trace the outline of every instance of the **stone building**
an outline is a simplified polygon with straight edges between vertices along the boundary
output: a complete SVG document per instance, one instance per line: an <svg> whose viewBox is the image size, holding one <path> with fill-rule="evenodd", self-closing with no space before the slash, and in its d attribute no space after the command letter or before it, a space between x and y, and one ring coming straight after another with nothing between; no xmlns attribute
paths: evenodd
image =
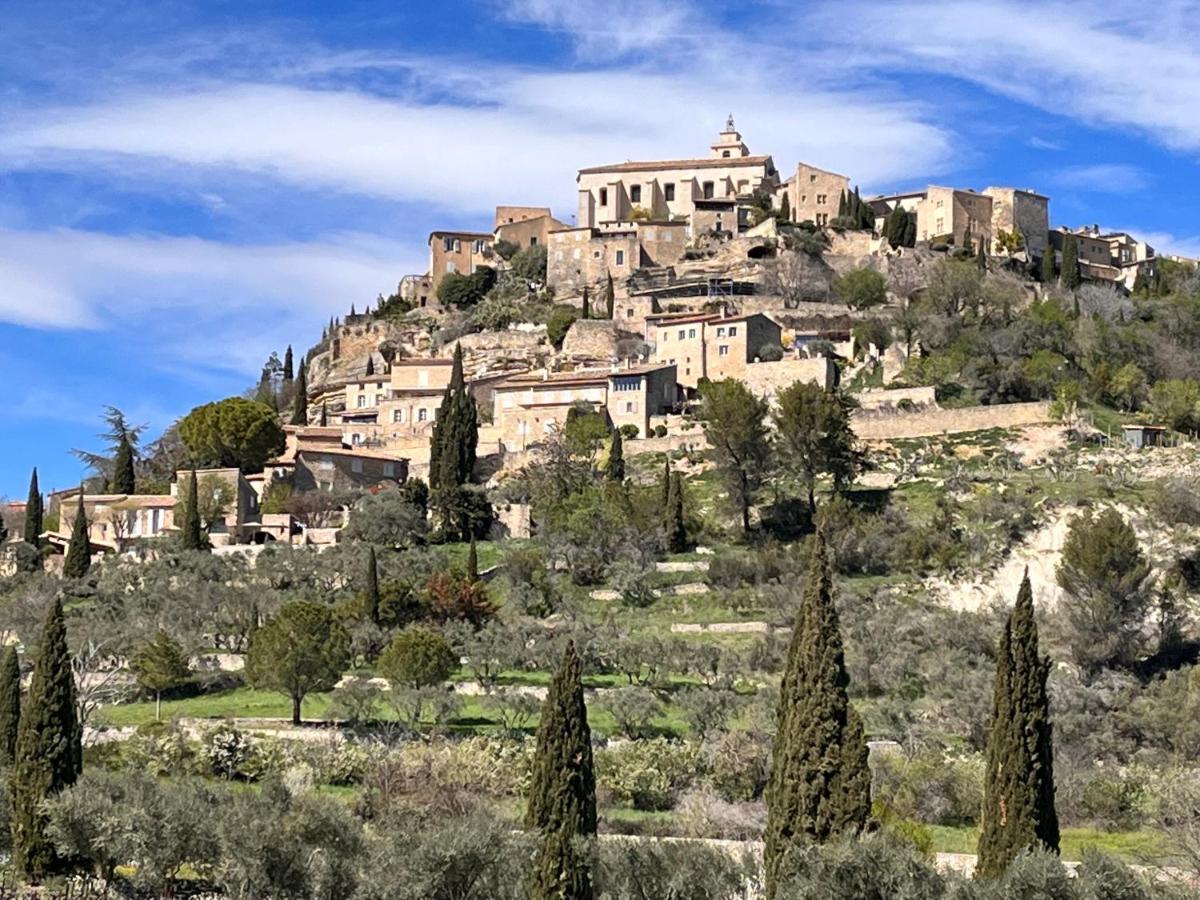
<svg viewBox="0 0 1200 900"><path fill-rule="evenodd" d="M632 161L580 169L577 178L579 199L577 225L584 228L647 217L656 220L682 220L690 222L698 200L731 200L748 197L756 188L762 187L774 196L778 185L778 174L770 155L752 155L730 117L707 157L651 161Z"/></svg>
<svg viewBox="0 0 1200 900"><path fill-rule="evenodd" d="M931 185L916 205L917 221L917 239L923 241L949 239L957 246L962 246L968 233L976 248L981 237L985 240L987 247L991 247L993 214L991 198L973 191Z"/></svg>
<svg viewBox="0 0 1200 900"><path fill-rule="evenodd" d="M435 231L429 235L430 263L428 273L431 293L435 296L438 286L448 273L471 274L480 266L492 264L494 257L492 249L495 239L492 233L460 231Z"/></svg>
<svg viewBox="0 0 1200 900"><path fill-rule="evenodd" d="M790 219L796 223L809 221L819 226L828 225L829 221L837 216L839 200L843 192L850 193L850 182L849 177L799 162L795 173L784 182L776 196L776 205L781 207L784 194L788 199Z"/></svg>
<svg viewBox="0 0 1200 900"><path fill-rule="evenodd" d="M1008 232L1018 231L1022 235L1028 259L1040 258L1047 250L1049 235L1049 198L1030 190L1007 187L987 187L981 194L992 199L992 236L997 236L1001 231Z"/></svg>
<svg viewBox="0 0 1200 900"><path fill-rule="evenodd" d="M594 296L604 288L609 274L617 281L622 281L640 268L671 266L683 258L687 241L687 224L682 222L656 221L607 223L600 227L567 228L552 232L548 235L547 284L560 295L578 295L586 285Z"/></svg>
<svg viewBox="0 0 1200 900"><path fill-rule="evenodd" d="M316 490L328 492L375 488L388 485L397 486L407 480L408 460L392 454L360 448L314 449L301 448L296 455L291 468L292 491L303 493Z"/></svg>
<svg viewBox="0 0 1200 900"><path fill-rule="evenodd" d="M521 451L555 433L564 425L571 410L582 405L606 413L615 427L633 425L641 436L647 435L650 417L664 414L674 408L678 400L675 367L668 365L629 366L553 373L533 373L512 377L496 386L493 419L501 443L507 451Z"/></svg>
<svg viewBox="0 0 1200 900"><path fill-rule="evenodd" d="M550 232L571 227L553 217L549 208L500 206L496 208L494 235L496 242L505 241L514 244L523 249L533 246L547 246Z"/></svg>
<svg viewBox="0 0 1200 900"><path fill-rule="evenodd" d="M702 378L716 379L731 378L744 379L747 365L759 358L763 346L781 347L782 327L762 313L742 315L727 315L723 312L712 314L657 314L646 317L646 341L654 346L652 359L657 365L676 365L679 384L694 390Z"/></svg>
<svg viewBox="0 0 1200 900"><path fill-rule="evenodd" d="M1157 271L1157 256L1154 248L1144 241L1123 232L1103 233L1097 225L1073 229L1061 227L1050 233L1051 248L1061 257L1066 235L1074 235L1082 275L1085 279L1110 283L1128 290L1132 290L1140 273L1146 279L1153 279Z"/></svg>

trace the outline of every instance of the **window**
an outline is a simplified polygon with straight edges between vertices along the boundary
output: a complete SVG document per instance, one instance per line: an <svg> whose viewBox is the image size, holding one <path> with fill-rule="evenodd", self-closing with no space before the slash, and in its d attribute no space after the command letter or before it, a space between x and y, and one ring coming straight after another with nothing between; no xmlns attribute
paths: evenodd
<svg viewBox="0 0 1200 900"><path fill-rule="evenodd" d="M418 410L418 421L421 422L427 421L427 409L422 408Z"/></svg>
<svg viewBox="0 0 1200 900"><path fill-rule="evenodd" d="M726 329L722 326L717 328L716 332L717 338L724 337L726 333Z"/></svg>
<svg viewBox="0 0 1200 900"><path fill-rule="evenodd" d="M375 399L375 405L379 405L383 401L384 397L382 393L376 394Z"/></svg>
<svg viewBox="0 0 1200 900"><path fill-rule="evenodd" d="M602 207L606 207L608 204L608 193L607 188L600 188L599 193L599 205Z"/></svg>
<svg viewBox="0 0 1200 900"><path fill-rule="evenodd" d="M392 419L393 423L403 423L403 409L394 409L392 415Z"/></svg>
<svg viewBox="0 0 1200 900"><path fill-rule="evenodd" d="M820 226L827 225L829 217L827 213L819 213L816 218L817 218L816 224Z"/></svg>
<svg viewBox="0 0 1200 900"><path fill-rule="evenodd" d="M816 198L817 205L825 205L827 201L827 195L823 194L818 194Z"/></svg>
<svg viewBox="0 0 1200 900"><path fill-rule="evenodd" d="M616 250L616 265L620 266L624 265L624 261L625 255L624 250Z"/></svg>
<svg viewBox="0 0 1200 900"><path fill-rule="evenodd" d="M446 273L452 273L456 272L456 264L452 261L448 261L446 264Z"/></svg>
<svg viewBox="0 0 1200 900"><path fill-rule="evenodd" d="M453 242L453 252L461 252L461 241L456 238Z"/></svg>
<svg viewBox="0 0 1200 900"><path fill-rule="evenodd" d="M634 309L630 308L626 310L626 317L629 318L633 318L634 314Z"/></svg>
<svg viewBox="0 0 1200 900"><path fill-rule="evenodd" d="M665 201L670 202L675 200L675 183L666 183L663 188Z"/></svg>
<svg viewBox="0 0 1200 900"><path fill-rule="evenodd" d="M447 237L442 239L443 247L444 252L452 252L455 248L455 241L451 238Z"/></svg>
<svg viewBox="0 0 1200 900"><path fill-rule="evenodd" d="M688 338L693 340L696 336L696 329L691 327L688 331Z"/></svg>
<svg viewBox="0 0 1200 900"><path fill-rule="evenodd" d="M719 345L718 349L719 355L723 357L729 355L729 345Z"/></svg>
<svg viewBox="0 0 1200 900"><path fill-rule="evenodd" d="M367 405L367 396L360 394L357 398L357 408L365 408Z"/></svg>
<svg viewBox="0 0 1200 900"><path fill-rule="evenodd" d="M722 153L722 157L724 158L728 158L732 155L730 150L724 150Z"/></svg>
<svg viewBox="0 0 1200 900"><path fill-rule="evenodd" d="M351 441L353 445L359 445L362 440L361 434L353 433Z"/></svg>
<svg viewBox="0 0 1200 900"><path fill-rule="evenodd" d="M737 336L737 326L729 326L728 333L729 337L733 337Z"/></svg>
<svg viewBox="0 0 1200 900"><path fill-rule="evenodd" d="M355 474L363 474L363 461L360 459L351 459L351 471Z"/></svg>
<svg viewBox="0 0 1200 900"><path fill-rule="evenodd" d="M669 341L670 335L670 331L663 331L661 336L663 341L665 342Z"/></svg>
<svg viewBox="0 0 1200 900"><path fill-rule="evenodd" d="M817 178L816 174L810 174L809 179L810 177L810 183L815 183L817 179Z"/></svg>
<svg viewBox="0 0 1200 900"><path fill-rule="evenodd" d="M383 465L383 473L384 477L395 477L395 464L392 462L385 462Z"/></svg>
<svg viewBox="0 0 1200 900"><path fill-rule="evenodd" d="M807 195L803 193L800 197L800 203L802 204L807 202Z"/></svg>
<svg viewBox="0 0 1200 900"><path fill-rule="evenodd" d="M485 246L484 241L480 240L476 240L474 243L473 248L474 253L479 254L483 252Z"/></svg>
<svg viewBox="0 0 1200 900"><path fill-rule="evenodd" d="M331 457L327 456L321 456L318 461L318 468L324 470L329 470L333 468L333 462Z"/></svg>
<svg viewBox="0 0 1200 900"><path fill-rule="evenodd" d="M714 183L710 181L702 183L702 194L704 199L713 199L714 193Z"/></svg>
<svg viewBox="0 0 1200 900"><path fill-rule="evenodd" d="M678 333L678 340L682 341L686 339L686 330L680 329Z"/></svg>
<svg viewBox="0 0 1200 900"><path fill-rule="evenodd" d="M673 229L664 229L661 239L664 242L673 242Z"/></svg>
<svg viewBox="0 0 1200 900"><path fill-rule="evenodd" d="M638 413L638 405L636 401L627 401L625 405L625 413Z"/></svg>
<svg viewBox="0 0 1200 900"><path fill-rule="evenodd" d="M632 203L640 203L641 201L642 190L640 185L633 185L630 189L630 199Z"/></svg>
<svg viewBox="0 0 1200 900"><path fill-rule="evenodd" d="M530 236L530 246L537 246L538 242L538 238L535 236Z"/></svg>
<svg viewBox="0 0 1200 900"><path fill-rule="evenodd" d="M936 208L943 208L944 204L944 200L938 200L936 203Z"/></svg>
<svg viewBox="0 0 1200 900"><path fill-rule="evenodd" d="M935 231L940 234L944 228L944 220L941 216L936 219Z"/></svg>

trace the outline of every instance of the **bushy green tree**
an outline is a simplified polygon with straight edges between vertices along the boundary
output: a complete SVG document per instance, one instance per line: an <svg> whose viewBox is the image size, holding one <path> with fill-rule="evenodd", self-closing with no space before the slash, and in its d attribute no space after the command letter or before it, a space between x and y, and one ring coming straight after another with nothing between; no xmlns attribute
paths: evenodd
<svg viewBox="0 0 1200 900"><path fill-rule="evenodd" d="M379 660L379 671L396 688L419 688L441 685L458 669L459 660L446 639L440 632L414 625L401 630L384 651Z"/></svg>
<svg viewBox="0 0 1200 900"><path fill-rule="evenodd" d="M851 270L835 278L833 284L833 290L838 299L847 304L851 309L863 310L886 303L886 280L881 274L870 268L860 268Z"/></svg>
<svg viewBox="0 0 1200 900"><path fill-rule="evenodd" d="M529 282L540 284L545 282L547 271L547 248L543 245L536 245L519 250L511 259L512 272L517 277Z"/></svg>
<svg viewBox="0 0 1200 900"><path fill-rule="evenodd" d="M55 598L47 616L18 730L15 758L10 781L12 816L13 861L19 874L29 881L39 882L54 870L59 862L47 834L48 819L44 803L77 780L82 768L81 730L76 711L75 687L62 604Z"/></svg>
<svg viewBox="0 0 1200 900"><path fill-rule="evenodd" d="M141 689L154 693L156 721L161 721L161 701L162 693L186 683L191 674L187 655L179 644L161 628L152 640L140 646L130 659L130 669Z"/></svg>
<svg viewBox="0 0 1200 900"><path fill-rule="evenodd" d="M1075 661L1091 676L1106 666L1128 666L1137 658L1141 632L1150 603L1149 578L1151 569L1141 549L1136 533L1116 509L1107 508L1097 513L1085 511L1070 521L1056 578L1065 595L1060 603L1068 629L1068 642Z"/></svg>
<svg viewBox="0 0 1200 900"><path fill-rule="evenodd" d="M21 680L18 653L16 646L10 645L5 651L0 663L0 768L7 769L12 766L15 758L21 707Z"/></svg>
<svg viewBox="0 0 1200 900"><path fill-rule="evenodd" d="M863 454L855 447L856 441L850 422L850 412L854 402L846 396L829 392L810 382L798 381L778 393L778 407L774 414L779 443L781 465L805 486L810 513L816 512L815 492L816 480L820 475L829 475L838 491L849 484L863 465Z"/></svg>
<svg viewBox="0 0 1200 900"><path fill-rule="evenodd" d="M381 624L380 611L380 604L381 600L377 557L374 545L368 545L368 559L366 573L366 585L365 592L366 596L367 616L370 622L376 625Z"/></svg>
<svg viewBox="0 0 1200 900"><path fill-rule="evenodd" d="M311 692L333 690L349 662L349 637L328 606L307 601L293 601L284 605L276 616L253 632L247 653L245 669L248 680L256 687L285 693L292 701L292 723L298 725L301 721L301 704L304 697Z"/></svg>
<svg viewBox="0 0 1200 900"><path fill-rule="evenodd" d="M591 900L593 891L587 860L580 853L577 841L596 834L596 799L591 737L581 679L581 665L573 643L569 641L542 708L524 826L539 835L540 845L534 861L529 888L530 900Z"/></svg>
<svg viewBox="0 0 1200 900"><path fill-rule="evenodd" d="M479 266L476 271L468 275L456 272L448 273L438 285L437 294L439 303L444 307L464 308L476 305L495 285L497 277L495 269L488 266Z"/></svg>
<svg viewBox="0 0 1200 900"><path fill-rule="evenodd" d="M79 492L76 512L72 524L71 538L64 558L63 575L68 578L83 578L89 570L91 563L90 530L83 500L83 487Z"/></svg>
<svg viewBox="0 0 1200 900"><path fill-rule="evenodd" d="M559 304L552 309L547 320L547 340L557 349L561 349L565 337L570 328L580 316L580 312L571 305Z"/></svg>
<svg viewBox="0 0 1200 900"><path fill-rule="evenodd" d="M1179 431L1187 432L1195 429L1200 418L1200 384L1190 378L1160 380L1150 388L1147 405L1149 410L1157 421Z"/></svg>
<svg viewBox="0 0 1200 900"><path fill-rule="evenodd" d="M1040 656L1031 587L1027 572L999 643L992 710L989 721L984 805L978 851L978 874L987 877L1000 876L1021 851L1044 849L1057 853L1059 846L1059 827L1055 803L1052 732L1046 683L1051 665L1049 658Z"/></svg>
<svg viewBox="0 0 1200 900"><path fill-rule="evenodd" d="M781 684L777 729L772 751L772 767L766 795L768 814L765 836L765 880L767 900L773 900L779 889L781 866L791 846L809 841L824 842L836 836L857 833L865 827L870 813L870 771L867 764L868 753L861 720L850 705L847 690L849 684L837 611L833 599L833 578L823 534L816 533L811 562Z"/></svg>
<svg viewBox="0 0 1200 900"><path fill-rule="evenodd" d="M741 382L735 379L725 379L720 381L703 381L700 386L701 412L706 436L713 449L716 465L731 502L739 512L743 534L750 529L750 509L768 468L770 443L765 420L768 408L765 400L757 397Z"/></svg>
<svg viewBox="0 0 1200 900"><path fill-rule="evenodd" d="M36 466L32 471L25 511L25 518L23 538L25 542L35 547L41 547L41 535L43 528L44 509L42 496L39 486Z"/></svg>
<svg viewBox="0 0 1200 900"><path fill-rule="evenodd" d="M283 451L285 440L275 411L266 405L238 397L233 397L195 408L180 421L178 430L192 463L198 467L236 467L246 471L260 471L265 461Z"/></svg>

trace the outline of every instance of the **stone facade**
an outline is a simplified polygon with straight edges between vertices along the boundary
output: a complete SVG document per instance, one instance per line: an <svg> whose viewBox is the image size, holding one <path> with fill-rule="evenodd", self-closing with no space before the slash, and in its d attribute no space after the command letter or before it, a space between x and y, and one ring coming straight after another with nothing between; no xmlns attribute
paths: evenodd
<svg viewBox="0 0 1200 900"><path fill-rule="evenodd" d="M930 185L924 198L916 203L917 223L917 240L927 241L950 236L956 246L962 246L968 231L976 247L981 236L991 247L993 214L991 197L969 191Z"/></svg>
<svg viewBox="0 0 1200 900"><path fill-rule="evenodd" d="M1028 259L1040 258L1045 252L1048 245L1049 228L1048 197L1031 191L1005 187L988 187L982 193L992 199L992 233L994 238L1000 231L1011 232L1017 229L1023 237Z"/></svg>
<svg viewBox="0 0 1200 900"><path fill-rule="evenodd" d="M632 220L637 210L654 219L681 219L690 221L697 200L747 197L760 185L773 194L778 186L778 175L771 157L751 155L731 119L710 149L709 157L655 161L628 162L582 169L578 172L579 197L577 225L585 227Z"/></svg>
<svg viewBox="0 0 1200 900"><path fill-rule="evenodd" d="M523 249L528 247L548 244L550 232L570 227L547 213L537 217L520 219L514 222L497 225L495 233L496 242L506 241L514 244Z"/></svg>
<svg viewBox="0 0 1200 900"><path fill-rule="evenodd" d="M1009 428L1049 422L1049 404L1042 402L1029 402L950 409L925 409L913 412L897 411L854 411L851 421L854 432L861 440L892 440L985 430L993 428Z"/></svg>
<svg viewBox="0 0 1200 900"><path fill-rule="evenodd" d="M757 396L764 397L773 402L779 391L799 381L813 383L825 390L830 390L836 385L836 367L831 359L823 357L812 358L793 356L778 361L768 362L751 362L746 365L743 380L748 388Z"/></svg>
<svg viewBox="0 0 1200 900"><path fill-rule="evenodd" d="M1153 278L1157 268L1157 256L1154 248L1147 243L1123 232L1102 233L1097 225L1075 229L1061 227L1050 234L1051 247L1061 256L1066 236L1073 235L1076 241L1082 276L1086 279L1111 283L1127 290L1132 290L1140 273L1149 278Z"/></svg>
<svg viewBox="0 0 1200 900"><path fill-rule="evenodd" d="M850 181L848 177L800 162L794 175L783 184L776 199L776 206L781 205L784 194L788 197L790 219L795 222L810 221L819 226L828 225L829 221L837 216L839 200L843 192L850 192Z"/></svg>
<svg viewBox="0 0 1200 900"><path fill-rule="evenodd" d="M640 268L673 265L683 258L687 242L687 227L684 222L640 221L636 222L611 223L599 228L584 227L557 230L548 234L547 283L559 295L579 295L586 286L600 300L610 272L615 281L623 281Z"/></svg>
<svg viewBox="0 0 1200 900"><path fill-rule="evenodd" d="M608 363L618 358L618 344L620 333L613 321L605 319L581 319L574 322L563 340L562 353L565 357Z"/></svg>
<svg viewBox="0 0 1200 900"><path fill-rule="evenodd" d="M430 262L428 275L433 296L446 275L453 272L468 275L472 273L480 266L493 264L494 256L492 250L494 235L490 233L447 231L435 231L429 235Z"/></svg>
<svg viewBox="0 0 1200 900"><path fill-rule="evenodd" d="M372 452L359 449L311 450L302 449L296 455L292 482L293 490L301 493L316 490L327 492L374 488L383 485L397 486L407 479L407 460L393 455Z"/></svg>
<svg viewBox="0 0 1200 900"><path fill-rule="evenodd" d="M782 330L779 325L767 316L755 313L749 315L727 316L723 314L681 315L662 314L646 318L647 342L653 344L653 362L677 366L679 384L695 390L700 379L744 378L747 364L755 360L764 344L781 345Z"/></svg>

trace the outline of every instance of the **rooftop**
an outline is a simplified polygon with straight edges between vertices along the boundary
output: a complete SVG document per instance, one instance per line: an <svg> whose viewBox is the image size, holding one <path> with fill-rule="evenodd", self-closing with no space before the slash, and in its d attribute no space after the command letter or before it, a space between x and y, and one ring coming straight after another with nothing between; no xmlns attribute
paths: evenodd
<svg viewBox="0 0 1200 900"><path fill-rule="evenodd" d="M755 156L681 159L650 161L630 161L580 169L578 175L619 172L654 171L668 169L677 169L743 167L772 165L771 157L767 155L753 155Z"/></svg>
<svg viewBox="0 0 1200 900"><path fill-rule="evenodd" d="M646 364L638 366L622 367L614 369L591 369L546 373L531 373L514 376L504 381L497 389L514 388L528 388L546 384L558 386L567 385L596 385L605 384L611 378L647 374L675 367L669 364Z"/></svg>

